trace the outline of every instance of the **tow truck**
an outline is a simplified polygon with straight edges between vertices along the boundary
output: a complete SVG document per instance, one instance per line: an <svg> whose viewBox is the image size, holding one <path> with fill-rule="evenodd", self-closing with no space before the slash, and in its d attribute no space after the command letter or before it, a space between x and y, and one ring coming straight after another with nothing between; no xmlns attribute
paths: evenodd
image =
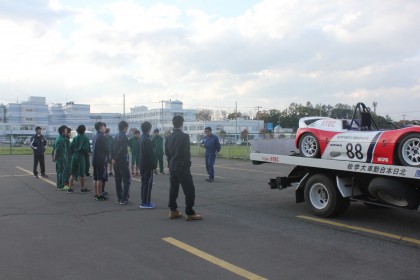
<svg viewBox="0 0 420 280"><path fill-rule="evenodd" d="M420 126L389 130L371 129L372 118L368 109L364 104L358 102L352 120L338 120L319 117L315 118L303 118L300 122L300 127L297 134L302 136L296 138L294 148L291 155L277 154L262 149L264 145L260 145L258 150L254 150L252 143L250 157L253 164L269 163L291 165L295 166L288 176L280 176L270 179L269 184L271 189L284 189L297 184L295 193L296 203L305 202L315 215L323 217L337 216L345 212L348 208L351 201L360 201L371 207L390 207L412 211L419 213L420 197ZM362 117L356 121L356 115L359 111ZM353 131L355 122L360 131ZM370 139L369 135L377 135Z"/></svg>
<svg viewBox="0 0 420 280"><path fill-rule="evenodd" d="M298 183L295 191L296 203L305 202L315 215L322 217L337 216L344 213L350 205L350 201L360 201L372 207L391 207L416 211L420 203L418 189L420 181L420 169L415 167L363 163L348 161L339 161L314 158L307 158L296 155L284 155L257 153L252 152L250 158L254 164L269 163L291 165L295 166L288 176L280 176L269 180L270 189L285 189Z"/></svg>

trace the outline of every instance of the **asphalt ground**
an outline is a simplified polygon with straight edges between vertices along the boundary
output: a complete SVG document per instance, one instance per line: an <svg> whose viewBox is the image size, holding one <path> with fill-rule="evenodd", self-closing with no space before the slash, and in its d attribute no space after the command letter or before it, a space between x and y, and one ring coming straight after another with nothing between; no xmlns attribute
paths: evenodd
<svg viewBox="0 0 420 280"><path fill-rule="evenodd" d="M32 166L32 156L0 156L0 279L246 279L417 279L420 274L420 216L415 213L389 209L371 209L360 203L353 203L343 216L333 219L316 219L304 204L295 204L293 189L279 190L270 190L267 183L270 177L285 175L291 170L290 166L267 164L256 166L247 161L216 159L216 182L207 184L203 158L193 158L192 171L196 188L196 211L205 217L202 221L169 220L167 206L169 182L168 176L162 175L155 176L151 200L159 206L155 209L139 209L140 193L140 182L138 177L133 178L130 194L130 205L124 206L115 204L115 183L111 177L106 188L110 193L108 202L93 201L93 194L67 194L56 190L54 164L47 157L47 180L34 178L31 174ZM180 210L184 210L184 198L181 190L178 202ZM91 188L91 178L86 184ZM76 183L76 192L80 189Z"/></svg>

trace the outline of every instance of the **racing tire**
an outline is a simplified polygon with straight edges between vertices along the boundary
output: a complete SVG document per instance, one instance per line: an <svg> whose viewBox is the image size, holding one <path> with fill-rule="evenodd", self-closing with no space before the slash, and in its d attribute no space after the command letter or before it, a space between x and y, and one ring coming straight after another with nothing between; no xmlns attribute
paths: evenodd
<svg viewBox="0 0 420 280"><path fill-rule="evenodd" d="M379 200L387 205L391 205L400 208L410 209L412 210L418 208L420 203L419 193L414 186L411 186L403 182L387 178L377 177L372 180L369 185L368 189L370 194Z"/></svg>
<svg viewBox="0 0 420 280"><path fill-rule="evenodd" d="M316 174L311 176L308 180L305 185L304 197L307 204L311 210L316 216L325 217L337 216L345 212L349 206L350 202L348 198L343 198L336 186L333 179L323 174Z"/></svg>
<svg viewBox="0 0 420 280"><path fill-rule="evenodd" d="M320 145L318 140L313 133L306 133L301 136L301 137L299 141L299 148L300 154L304 156L304 157L313 158L319 158L320 154Z"/></svg>
<svg viewBox="0 0 420 280"><path fill-rule="evenodd" d="M420 167L420 133L411 133L406 135L399 141L400 143L398 147L398 157L403 166L407 166L416 167Z"/></svg>

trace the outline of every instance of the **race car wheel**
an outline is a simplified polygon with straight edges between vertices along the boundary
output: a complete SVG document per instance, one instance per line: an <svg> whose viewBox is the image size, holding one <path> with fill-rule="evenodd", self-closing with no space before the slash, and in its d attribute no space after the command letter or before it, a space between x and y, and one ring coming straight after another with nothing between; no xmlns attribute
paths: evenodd
<svg viewBox="0 0 420 280"><path fill-rule="evenodd" d="M400 144L398 149L398 153L399 159L404 166L408 166L419 167L420 165L420 133L413 133L405 136L401 139Z"/></svg>
<svg viewBox="0 0 420 280"><path fill-rule="evenodd" d="M340 193L336 187L333 179L325 175L321 174L315 174L310 177L305 185L305 193L304 191L305 200L307 204L315 215L323 217L328 217L338 215L344 213L347 209L350 203L349 199L342 197Z"/></svg>
<svg viewBox="0 0 420 280"><path fill-rule="evenodd" d="M370 194L385 204L407 209L417 209L420 203L419 194L415 187L400 181L387 178L377 177L372 180L369 185L368 189Z"/></svg>
<svg viewBox="0 0 420 280"><path fill-rule="evenodd" d="M300 152L304 157L315 158L319 157L320 153L320 147L318 139L311 133L305 133L300 139L299 144L299 148Z"/></svg>

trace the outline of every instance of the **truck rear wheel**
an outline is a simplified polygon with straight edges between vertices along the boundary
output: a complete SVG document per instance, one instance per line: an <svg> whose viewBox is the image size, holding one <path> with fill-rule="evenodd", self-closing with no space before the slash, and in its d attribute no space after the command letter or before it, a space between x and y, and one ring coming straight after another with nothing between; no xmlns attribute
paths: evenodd
<svg viewBox="0 0 420 280"><path fill-rule="evenodd" d="M306 203L314 213L316 215L322 217L328 217L342 214L346 211L350 203L349 199L343 198L337 188L333 179L323 174L315 174L310 177L307 182L305 186L305 190L304 194Z"/></svg>

